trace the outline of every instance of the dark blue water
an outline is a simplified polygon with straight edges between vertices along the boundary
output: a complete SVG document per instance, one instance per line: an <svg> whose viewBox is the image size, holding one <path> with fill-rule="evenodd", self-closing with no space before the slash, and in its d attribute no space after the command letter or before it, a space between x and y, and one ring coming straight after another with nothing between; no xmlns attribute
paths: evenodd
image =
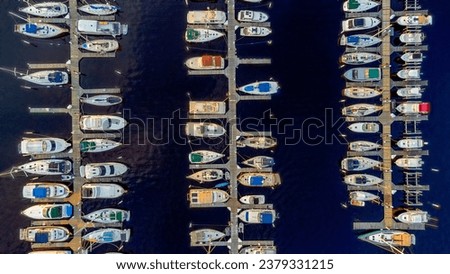
<svg viewBox="0 0 450 274"><path fill-rule="evenodd" d="M361 209L342 209L339 204L347 199L347 193L342 182L338 164L347 149L332 136L338 130L329 126L339 118L342 81L337 61L342 49L336 44L342 18L341 1L319 0L313 1L279 0L269 9L264 5L260 9L269 12L273 28L272 45L253 39L242 39L237 42L240 57L272 57L272 66L255 67L242 65L238 68L238 85L272 77L280 82L283 90L269 102L243 102L239 104L240 118L261 118L266 129L273 121L267 113L271 112L279 125L271 127L280 144L271 154L277 159L276 171L281 173L283 185L274 191L261 190L281 215L275 227L246 225L243 239L274 239L280 253L383 253L383 251L357 240L357 232L352 231L352 220L377 221L381 216L381 208L372 205ZM133 125L124 131L126 145L117 150L99 155L87 155L83 163L112 160L125 162L130 168L123 181L129 191L120 201L87 202L82 210L87 211L117 203L132 211L132 221L125 226L132 229L132 240L122 250L128 253L201 253L201 249L189 248L188 227L212 226L221 230L226 226L228 213L225 209L189 210L186 198L188 186L185 176L190 173L186 154L193 148L207 148L226 152L226 143L188 145L181 133L180 124L185 123L188 99L225 99L227 86L225 77L188 77L182 63L187 57L206 52L224 54L225 40L187 49L183 39L187 7L183 1L117 1L122 8L117 20L130 24L130 33L120 40L121 50L115 59L85 59L82 63L82 86L86 88L122 87L124 102L122 107L108 109L109 113L122 113ZM439 228L416 233L418 245L413 248L413 253L449 253L448 191L449 173L446 161L450 153L450 134L449 109L450 71L446 66L450 61L447 40L442 38L449 24L449 4L424 0L421 4L432 12L435 24L425 29L430 50L423 66L424 78L431 82L423 98L433 104L429 122L420 125L432 155L425 158L423 184L431 185L431 191L423 194L424 208L439 219ZM6 170L29 160L18 155L16 145L27 131L64 138L70 138L70 118L63 115L30 115L27 107L66 107L70 101L68 88L28 90L20 87L25 84L6 73L0 73L0 127L1 145L0 171ZM24 37L12 33L15 19L6 13L17 9L17 1L1 1L0 6L1 29L0 67L26 68L26 63L65 62L68 58L68 38L59 38L48 41L30 40L34 45L23 44ZM2 221L0 253L25 253L30 251L30 244L18 240L18 229L29 225L30 221L19 214L30 202L21 198L21 189L28 179L3 177L0 181L0 217ZM238 152L242 158L256 154L253 150L243 149ZM103 113L100 109L84 107L84 113ZM190 4L190 9L205 9L207 4ZM115 246L103 246L94 252L114 250ZM441 203L442 210L433 209L428 202ZM246 126L254 120L244 119L242 126ZM209 7L225 8L220 2ZM250 193L249 189L241 188L240 194ZM227 249L215 249L219 253L226 253ZM431 172L431 168L437 168L441 172ZM401 179L400 173L396 171L395 177ZM398 202L403 197L397 193ZM401 8L401 1L394 4ZM168 126L170 117L173 126Z"/></svg>

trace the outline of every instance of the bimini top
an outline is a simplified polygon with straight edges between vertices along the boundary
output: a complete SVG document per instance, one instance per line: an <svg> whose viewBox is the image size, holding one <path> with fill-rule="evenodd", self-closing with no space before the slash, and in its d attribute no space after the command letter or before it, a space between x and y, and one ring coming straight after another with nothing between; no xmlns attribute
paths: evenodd
<svg viewBox="0 0 450 274"><path fill-rule="evenodd" d="M257 89L261 92L267 92L271 91L271 87L270 83L264 82L258 84ZM251 85L249 85L244 88L245 91L254 91L255 89L255 87Z"/></svg>
<svg viewBox="0 0 450 274"><path fill-rule="evenodd" d="M48 193L49 189L46 187L37 187L33 189L33 196L36 198L44 198L48 197Z"/></svg>
<svg viewBox="0 0 450 274"><path fill-rule="evenodd" d="M63 73L59 71L56 71L49 74L48 77L49 82L54 83L60 83L64 82L64 77Z"/></svg>
<svg viewBox="0 0 450 274"><path fill-rule="evenodd" d="M35 242L38 243L48 243L49 241L49 233L47 232L39 232L35 234Z"/></svg>
<svg viewBox="0 0 450 274"><path fill-rule="evenodd" d="M262 212L260 215L260 222L263 224L269 224L273 223L274 219L273 221L273 214L270 212Z"/></svg>
<svg viewBox="0 0 450 274"><path fill-rule="evenodd" d="M419 106L419 112L422 113L429 113L430 111L430 103L428 102L422 102L424 103L420 103Z"/></svg>
<svg viewBox="0 0 450 274"><path fill-rule="evenodd" d="M262 186L264 183L264 177L262 176L251 176L249 182L251 186Z"/></svg>
<svg viewBox="0 0 450 274"><path fill-rule="evenodd" d="M38 28L36 24L26 24L25 27L25 32L27 33L31 33L36 34L38 30Z"/></svg>

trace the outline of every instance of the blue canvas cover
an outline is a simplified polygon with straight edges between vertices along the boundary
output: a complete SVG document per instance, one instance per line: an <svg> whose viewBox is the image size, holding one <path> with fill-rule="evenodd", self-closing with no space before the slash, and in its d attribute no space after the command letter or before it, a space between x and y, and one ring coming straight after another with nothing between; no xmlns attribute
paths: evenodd
<svg viewBox="0 0 450 274"><path fill-rule="evenodd" d="M63 82L63 73L58 71L56 72L50 73L48 76L48 80L53 83L53 82L55 83L59 83Z"/></svg>
<svg viewBox="0 0 450 274"><path fill-rule="evenodd" d="M114 236L113 232L109 231L105 232L103 234L103 240L106 242L112 242L113 240L113 234Z"/></svg>
<svg viewBox="0 0 450 274"><path fill-rule="evenodd" d="M365 23L365 20L361 18L358 18L354 20L354 25L358 27L363 27Z"/></svg>
<svg viewBox="0 0 450 274"><path fill-rule="evenodd" d="M48 233L44 233L40 232L42 233L36 233L35 236L35 242L38 243L47 243L49 241L48 238Z"/></svg>
<svg viewBox="0 0 450 274"><path fill-rule="evenodd" d="M25 27L25 32L28 33L37 33L37 25L33 24L26 24Z"/></svg>
<svg viewBox="0 0 450 274"><path fill-rule="evenodd" d="M244 87L244 91L250 92L254 91L254 86L253 85L249 85Z"/></svg>
<svg viewBox="0 0 450 274"><path fill-rule="evenodd" d="M266 224L271 224L273 221L273 217L272 213L268 212L263 212L263 214L262 212L260 216L261 218L261 223Z"/></svg>
<svg viewBox="0 0 450 274"><path fill-rule="evenodd" d="M271 90L271 86L270 83L260 83L258 86L260 92L268 92Z"/></svg>
<svg viewBox="0 0 450 274"><path fill-rule="evenodd" d="M359 36L355 36L353 35L348 37L347 38L347 42L350 44L356 44L358 43L360 39Z"/></svg>
<svg viewBox="0 0 450 274"><path fill-rule="evenodd" d="M67 216L72 216L73 214L73 207L72 205L68 205L65 207L66 209Z"/></svg>
<svg viewBox="0 0 450 274"><path fill-rule="evenodd" d="M43 187L37 187L33 189L33 196L36 198L46 198L47 196L47 188Z"/></svg>
<svg viewBox="0 0 450 274"><path fill-rule="evenodd" d="M252 176L249 178L249 182L251 186L262 186L264 182L264 177L262 176Z"/></svg>

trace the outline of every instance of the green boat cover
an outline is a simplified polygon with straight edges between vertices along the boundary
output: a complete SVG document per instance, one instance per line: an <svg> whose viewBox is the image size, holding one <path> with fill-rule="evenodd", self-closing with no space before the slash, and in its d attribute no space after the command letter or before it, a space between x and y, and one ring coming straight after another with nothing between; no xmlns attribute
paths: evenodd
<svg viewBox="0 0 450 274"><path fill-rule="evenodd" d="M349 0L348 3L348 8L349 10L356 9L360 6L360 4L358 0Z"/></svg>
<svg viewBox="0 0 450 274"><path fill-rule="evenodd" d="M369 69L369 78L372 79L376 79L380 78L380 73L379 69L372 68L374 69Z"/></svg>
<svg viewBox="0 0 450 274"><path fill-rule="evenodd" d="M190 157L192 163L198 163L202 162L203 158L201 154L193 153L192 153Z"/></svg>
<svg viewBox="0 0 450 274"><path fill-rule="evenodd" d="M91 150L95 150L96 146L95 142L82 141L80 144L81 153L82 152L86 152Z"/></svg>
<svg viewBox="0 0 450 274"><path fill-rule="evenodd" d="M188 41L192 40L196 40L199 36L200 34L201 33L193 29L187 29L187 39Z"/></svg>

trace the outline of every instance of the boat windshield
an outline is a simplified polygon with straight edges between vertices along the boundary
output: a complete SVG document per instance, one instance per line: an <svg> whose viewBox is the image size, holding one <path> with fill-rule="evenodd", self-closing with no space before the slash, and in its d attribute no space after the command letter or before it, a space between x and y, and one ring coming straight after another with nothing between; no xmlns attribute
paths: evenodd
<svg viewBox="0 0 450 274"><path fill-rule="evenodd" d="M101 176L106 175L107 171L106 167L104 166L100 166L99 169L99 175Z"/></svg>
<svg viewBox="0 0 450 274"><path fill-rule="evenodd" d="M54 206L52 207L48 207L44 208L43 213L43 214L45 217L53 219L54 218L61 218L62 216L62 206Z"/></svg>
<svg viewBox="0 0 450 274"><path fill-rule="evenodd" d="M363 27L365 24L365 20L362 18L356 18L358 19L354 19L353 22L355 27Z"/></svg>
<svg viewBox="0 0 450 274"><path fill-rule="evenodd" d="M50 144L51 146L50 151L56 151L56 142L52 140L50 140Z"/></svg>

